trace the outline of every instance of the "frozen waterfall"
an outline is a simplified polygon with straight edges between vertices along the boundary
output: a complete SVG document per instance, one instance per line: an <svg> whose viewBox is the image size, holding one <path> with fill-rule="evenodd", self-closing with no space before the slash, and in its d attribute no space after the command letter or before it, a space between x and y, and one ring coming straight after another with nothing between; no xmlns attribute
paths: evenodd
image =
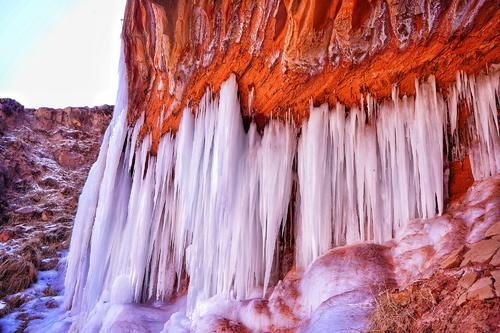
<svg viewBox="0 0 500 333"><path fill-rule="evenodd" d="M395 88L392 100L379 103L367 95L358 106L347 110L344 105L311 107L309 119L297 129L291 121L271 120L260 134L254 123L245 131L242 120L236 79L234 74L222 85L218 97L207 91L197 108L185 108L179 129L175 136L167 134L162 137L156 157L150 154L151 136L139 137L144 117L129 128L126 121L127 107L126 77L123 73L120 91L112 122L105 135L98 159L92 168L80 199L71 244L66 281L66 305L83 321L99 302L142 302L152 300L167 300L175 293L184 292L187 284L188 311L192 311L198 302L214 295L240 299L258 294L262 296L273 282L272 278L280 253L280 242L294 241L297 268L304 268L332 246L366 240L381 242L389 239L412 218L433 216L442 213L445 201L444 174L448 152L470 156L474 177L480 178L500 172L500 144L497 111L499 84L498 73L473 79L461 73L446 98L438 91L432 77L425 83L416 83L416 97L399 97ZM459 105L464 100L469 107L469 142L463 144L456 135ZM289 240L284 232L287 225L295 230L295 239Z"/></svg>

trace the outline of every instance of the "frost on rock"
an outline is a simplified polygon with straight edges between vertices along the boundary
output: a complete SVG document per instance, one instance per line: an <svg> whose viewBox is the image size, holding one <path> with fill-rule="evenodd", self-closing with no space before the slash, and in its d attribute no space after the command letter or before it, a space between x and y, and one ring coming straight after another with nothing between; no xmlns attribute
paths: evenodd
<svg viewBox="0 0 500 333"><path fill-rule="evenodd" d="M74 328L90 325L92 317L97 328L111 325L113 316L125 316L133 304L168 300L187 291L186 316L177 313L162 329L185 329L190 318L203 318L199 323L215 321L234 312L234 320L259 323L258 329L269 325L272 317L292 328L296 320L272 312L256 316L251 307L267 307L251 302L240 308L237 301L263 295L274 283L272 276L279 258L285 227L291 225L295 233L296 269L306 272L301 287L302 315L321 317L321 305L330 299L333 305L342 301L331 298L371 283L382 277L385 282L392 279L375 273L365 275L364 266L351 275L356 260L329 265L328 271L309 277L315 269L314 260L334 246L366 241L383 242L392 239L409 228L409 220L440 215L444 209L444 153L456 143L447 141L447 127L457 129L457 104L466 99L473 111L470 130L474 139L470 149L474 176L479 178L499 172L498 127L495 110L498 93L498 74L476 79L461 77L447 100L437 90L433 77L424 83L416 83L416 97L399 97L395 88L392 100L377 104L369 95L347 113L345 107L339 104L331 111L327 105L311 107L309 119L304 123L300 132L289 122L270 121L261 134L253 123L246 132L241 115L236 78L233 74L221 87L218 97L207 91L198 106L185 108L177 135L166 134L161 138L156 156L150 155L152 136L139 137L145 115L132 128L126 125L127 104L126 79L124 74L113 120L106 133L98 160L93 166L80 198L68 262L65 303L78 318L72 323ZM448 232L447 225L438 223L422 229L433 246ZM202 312L206 303L223 304L224 313ZM369 298L353 293L355 301L362 305ZM351 267L343 274L340 267ZM351 289L341 289L355 283Z"/></svg>

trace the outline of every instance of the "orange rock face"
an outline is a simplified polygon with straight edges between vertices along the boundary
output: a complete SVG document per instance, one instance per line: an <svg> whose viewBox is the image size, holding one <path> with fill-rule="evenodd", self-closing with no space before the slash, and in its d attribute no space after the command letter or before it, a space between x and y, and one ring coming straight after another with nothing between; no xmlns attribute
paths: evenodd
<svg viewBox="0 0 500 333"><path fill-rule="evenodd" d="M358 103L362 94L369 92L380 99L390 96L393 84L398 84L401 93L413 94L415 78L434 75L442 88L453 81L457 70L475 73L485 69L487 64L500 62L500 7L497 1L455 0L355 0L351 1L343 0L260 0L218 1L128 0L124 24L125 52L129 84L129 121L133 123L144 110L146 115L145 131L152 131L154 144L164 132L177 129L180 117L180 110L190 102L197 102L209 86L216 90L231 72L237 75L244 114L262 125L270 115L278 117L289 111L298 123L307 115L310 99L316 104L326 102L332 104L339 101L347 105ZM164 123L157 122L164 111Z"/></svg>

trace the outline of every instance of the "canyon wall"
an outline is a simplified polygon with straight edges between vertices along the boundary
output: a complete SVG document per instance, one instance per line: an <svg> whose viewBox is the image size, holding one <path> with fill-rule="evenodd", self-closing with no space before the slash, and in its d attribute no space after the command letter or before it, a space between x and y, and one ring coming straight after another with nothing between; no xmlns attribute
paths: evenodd
<svg viewBox="0 0 500 333"><path fill-rule="evenodd" d="M0 97L0 332L23 331L30 323L57 306L57 300L62 291L58 278L60 272L64 272L65 256L68 248L79 196L91 165L97 157L103 134L111 118L113 107L106 105L95 107L69 107L62 109L45 108L30 109L11 99Z"/></svg>
<svg viewBox="0 0 500 333"><path fill-rule="evenodd" d="M314 287L331 283L332 288L354 286L370 289L363 281L344 281L332 276L361 276L382 270L380 285L404 287L425 272L432 272L440 258L463 243L477 222L459 225L450 209L450 197L456 203L474 181L488 181L500 172L500 141L498 121L499 71L499 3L479 1L203 1L193 2L128 0L124 21L120 87L113 117L81 195L70 248L65 286L65 307L76 315L71 327L91 331L121 325L113 314L116 305L131 304L131 312L154 301L186 300L175 315L158 318L157 325L164 325L164 332L179 332L171 327L179 318L185 331L203 332L204 320L225 319L241 323L255 331L306 327L314 333L315 309L330 308L327 295L318 304ZM301 302L285 305L278 297L287 272L302 281ZM255 309L227 311L215 302L247 304L258 298ZM393 253L368 269L363 258L384 258L387 251ZM489 228L499 209L492 205L490 217L481 228ZM358 295L356 303L373 302L372 295ZM279 310L261 305L278 300ZM335 252L340 263L329 265L337 260L324 259ZM295 314L291 321L283 320L283 313ZM278 314L259 318L265 312Z"/></svg>
<svg viewBox="0 0 500 333"><path fill-rule="evenodd" d="M126 9L123 32L128 76L129 100L129 122L133 124L144 111L146 117L144 133L152 131L154 151L162 133L177 129L183 108L190 103L197 104L208 87L217 92L221 84L232 73L236 73L244 116L255 121L260 128L271 118L284 118L290 115L299 123L308 114L310 100L316 105L327 102L333 107L337 101L349 106L361 103L361 96L369 93L379 99L390 97L393 85L397 85L401 94L415 94L415 80L434 75L439 87L444 88L454 81L457 70L475 74L500 61L499 37L500 23L500 7L498 1L454 0L421 0L389 1L373 0L335 1L313 0L304 1L282 0L201 1L129 0Z"/></svg>

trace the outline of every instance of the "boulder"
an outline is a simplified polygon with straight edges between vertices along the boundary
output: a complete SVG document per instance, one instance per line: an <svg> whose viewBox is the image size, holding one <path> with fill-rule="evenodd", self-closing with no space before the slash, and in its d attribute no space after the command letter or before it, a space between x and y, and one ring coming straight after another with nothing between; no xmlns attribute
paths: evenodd
<svg viewBox="0 0 500 333"><path fill-rule="evenodd" d="M452 252L445 258L443 260L440 264L441 269L447 269L454 268L459 266L463 258L462 254L463 254L465 247L466 246L461 246L461 247Z"/></svg>
<svg viewBox="0 0 500 333"><path fill-rule="evenodd" d="M79 153L71 151L65 150L61 150L63 151L58 152L56 157L57 163L63 167L64 167L72 169L76 169L81 166L84 162L84 157Z"/></svg>
<svg viewBox="0 0 500 333"><path fill-rule="evenodd" d="M499 235L500 235L500 222L498 222L492 226L486 231L485 236L486 237L493 237Z"/></svg>
<svg viewBox="0 0 500 333"><path fill-rule="evenodd" d="M35 207L31 206L25 206L27 207L22 207L16 210L15 213L23 215L30 215L37 212L37 209Z"/></svg>
<svg viewBox="0 0 500 333"><path fill-rule="evenodd" d="M461 306L463 304L467 301L467 292L464 292L458 299L456 303L458 305L456 306Z"/></svg>
<svg viewBox="0 0 500 333"><path fill-rule="evenodd" d="M491 265L496 266L494 267L500 266L500 250L498 250L494 256L492 258L490 262Z"/></svg>
<svg viewBox="0 0 500 333"><path fill-rule="evenodd" d="M493 239L487 239L473 244L468 252L465 253L464 258L460 266L463 267L470 263L476 263L483 264L489 262L494 255L497 251L500 246L500 241Z"/></svg>
<svg viewBox="0 0 500 333"><path fill-rule="evenodd" d="M15 233L13 231L9 230L4 230L0 232L0 242L6 242L8 241L15 236Z"/></svg>
<svg viewBox="0 0 500 333"><path fill-rule="evenodd" d="M497 271L492 271L491 274L494 280L494 286L497 298L498 297L500 297L500 270L495 270Z"/></svg>
<svg viewBox="0 0 500 333"><path fill-rule="evenodd" d="M493 290L493 281L491 277L483 277L474 283L469 289L467 293L467 300L483 300L493 298L496 296Z"/></svg>
<svg viewBox="0 0 500 333"><path fill-rule="evenodd" d="M458 283L459 286L465 289L467 289L477 280L478 276L479 276L477 272L469 272L465 274L464 274Z"/></svg>

